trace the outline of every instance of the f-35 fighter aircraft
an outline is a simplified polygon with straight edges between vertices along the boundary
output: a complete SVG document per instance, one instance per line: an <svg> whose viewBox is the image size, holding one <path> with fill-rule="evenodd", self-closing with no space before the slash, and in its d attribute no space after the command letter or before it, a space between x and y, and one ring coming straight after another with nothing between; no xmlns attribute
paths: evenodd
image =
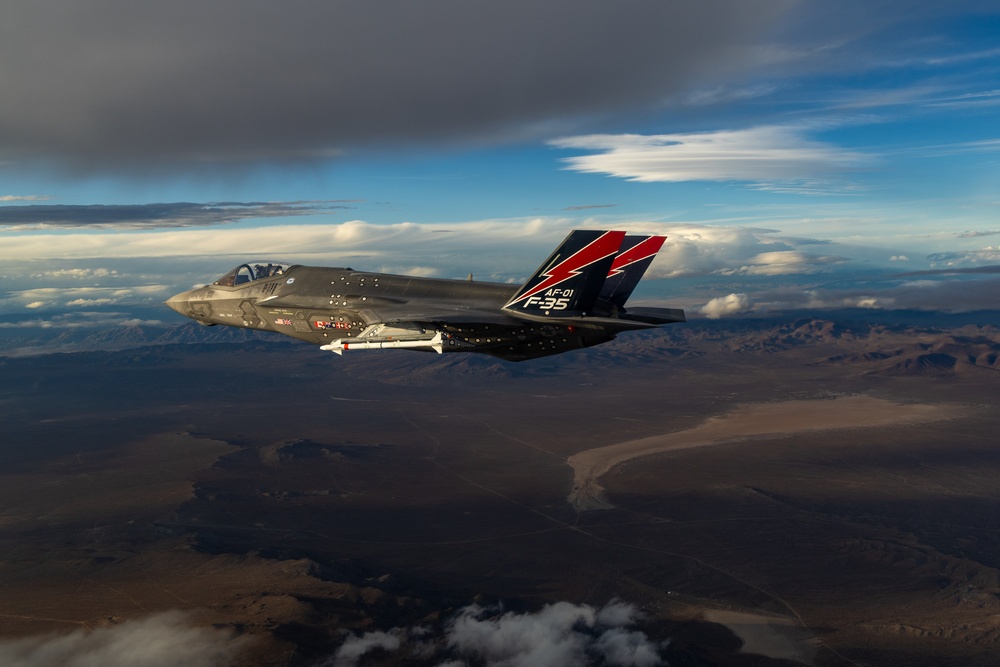
<svg viewBox="0 0 1000 667"><path fill-rule="evenodd" d="M220 324L276 332L313 343L339 355L348 350L401 348L438 352L478 352L517 362L600 344L614 339L618 333L686 321L683 309L626 308L625 303L666 239L661 236L631 236L621 231L574 230L524 285L425 278L364 272L346 268L315 267L274 262L243 263L212 284L175 295L164 303L179 313L208 326Z"/></svg>

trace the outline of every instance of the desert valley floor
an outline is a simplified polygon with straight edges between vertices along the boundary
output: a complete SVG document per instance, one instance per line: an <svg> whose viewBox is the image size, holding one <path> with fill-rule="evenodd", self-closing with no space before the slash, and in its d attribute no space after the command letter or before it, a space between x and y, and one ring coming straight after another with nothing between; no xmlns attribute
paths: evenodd
<svg viewBox="0 0 1000 667"><path fill-rule="evenodd" d="M432 638L472 604L525 613L562 602L599 608L616 599L638 610L635 625L670 665L993 665L1000 659L1000 333L990 325L942 329L802 319L788 322L696 322L557 357L518 364L471 356L372 351L336 358L307 345L266 338L192 340L187 329L74 351L0 357L0 592L0 655L23 638L109 628L164 612L181 612L184 624L226 632L235 665L320 665L350 637L416 627ZM440 664L454 657L455 647L434 639L367 651L360 664Z"/></svg>

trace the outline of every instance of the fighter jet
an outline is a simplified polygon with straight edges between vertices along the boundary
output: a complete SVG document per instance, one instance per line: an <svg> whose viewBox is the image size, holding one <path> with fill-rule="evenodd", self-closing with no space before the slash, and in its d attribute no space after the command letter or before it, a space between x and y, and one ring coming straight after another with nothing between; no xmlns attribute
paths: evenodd
<svg viewBox="0 0 1000 667"><path fill-rule="evenodd" d="M522 361L597 345L614 339L618 333L686 321L683 309L626 307L626 302L665 240L664 236L631 236L622 231L573 230L524 285L429 278L374 273L345 268L315 267L271 261L243 263L211 284L174 295L164 305L204 325L225 325L276 332L316 344L341 356L345 351L372 349L412 349L439 353L478 352L511 361Z"/></svg>

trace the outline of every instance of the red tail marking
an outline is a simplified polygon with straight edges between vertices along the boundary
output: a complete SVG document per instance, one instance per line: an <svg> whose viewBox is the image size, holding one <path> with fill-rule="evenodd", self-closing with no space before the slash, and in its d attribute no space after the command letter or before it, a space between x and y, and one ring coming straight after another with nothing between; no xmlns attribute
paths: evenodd
<svg viewBox="0 0 1000 667"><path fill-rule="evenodd" d="M652 256L656 255L662 246L666 238L665 236L650 236L621 254L617 255L609 272L608 277L616 275L622 272L627 266Z"/></svg>
<svg viewBox="0 0 1000 667"><path fill-rule="evenodd" d="M578 275L588 266L617 252L625 235L624 231L608 231L583 248L550 269L543 274L546 278L520 296L517 300L507 305L512 305L550 288Z"/></svg>

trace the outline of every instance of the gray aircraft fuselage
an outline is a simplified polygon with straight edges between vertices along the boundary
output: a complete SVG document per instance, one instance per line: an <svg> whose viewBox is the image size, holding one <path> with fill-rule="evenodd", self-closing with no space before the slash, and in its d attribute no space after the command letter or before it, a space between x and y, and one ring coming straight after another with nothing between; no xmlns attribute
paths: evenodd
<svg viewBox="0 0 1000 667"><path fill-rule="evenodd" d="M345 350L404 348L439 352L478 352L516 361L592 346L613 339L617 333L685 320L683 310L623 307L625 300L660 245L660 237L632 237L639 251L619 252L625 232L574 231L526 285L427 278L358 271L351 269L269 263L243 264L211 284L175 295L164 303L178 313L206 325L224 325L276 332L315 344L341 355ZM640 240L651 247L645 252Z"/></svg>
<svg viewBox="0 0 1000 667"><path fill-rule="evenodd" d="M512 359L530 358L593 345L614 338L601 329L545 322L525 322L503 315L501 309L521 286L501 283L440 279L362 272L346 268L298 266L290 267L281 274L233 286L211 284L176 295L165 302L172 310L206 325L225 325L280 333L322 346L341 339L358 339L371 325L385 323L398 340L405 337L405 332L420 337L442 327L447 333L443 351L476 351ZM626 323L622 329L646 328L642 323ZM490 311L496 314L490 318L483 314ZM513 345L525 350L508 349ZM451 324L441 322L445 316Z"/></svg>

